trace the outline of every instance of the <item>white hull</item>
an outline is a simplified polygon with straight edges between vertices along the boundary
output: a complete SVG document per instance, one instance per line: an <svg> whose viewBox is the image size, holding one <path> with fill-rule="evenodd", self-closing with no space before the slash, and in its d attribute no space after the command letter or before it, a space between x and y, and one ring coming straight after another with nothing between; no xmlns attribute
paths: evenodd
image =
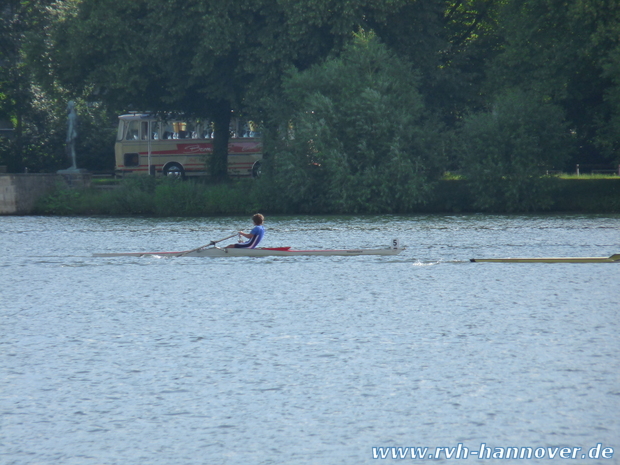
<svg viewBox="0 0 620 465"><path fill-rule="evenodd" d="M207 248L196 250L173 252L140 252L118 253L104 253L94 254L95 257L109 257L132 256L136 257L149 256L176 257L254 257L277 256L349 256L372 255L386 256L399 254L405 248L363 249L357 249L339 250L335 249L315 250L295 250L288 247L282 247L280 248L258 248L254 249L240 248Z"/></svg>

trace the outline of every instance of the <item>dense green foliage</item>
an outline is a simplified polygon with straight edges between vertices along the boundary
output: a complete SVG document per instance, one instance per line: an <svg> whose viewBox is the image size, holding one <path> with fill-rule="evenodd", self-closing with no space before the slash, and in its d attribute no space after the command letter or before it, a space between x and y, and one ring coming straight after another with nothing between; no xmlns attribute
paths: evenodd
<svg viewBox="0 0 620 465"><path fill-rule="evenodd" d="M499 97L489 112L476 113L466 117L460 130L458 152L461 156L462 173L467 180L476 199L475 206L482 210L509 211L526 211L544 208L551 203L549 179L541 175L548 170L558 169L570 155L570 141L567 141L569 134L560 108L554 105L537 101L534 95L513 91Z"/></svg>
<svg viewBox="0 0 620 465"><path fill-rule="evenodd" d="M16 133L10 140L0 139L0 163L15 171L48 172L69 166L64 147L67 100L77 101L79 115L78 166L101 172L112 169L115 115L130 110L174 111L211 117L218 126L226 129L232 110L264 122L266 151L265 176L247 195L268 197L278 210L294 212L404 212L432 204L443 194L435 188L443 171L459 171L478 211L527 211L552 207L553 182L543 176L549 169L573 171L575 164L612 166L620 163L620 9L616 0L325 0L243 0L232 2L205 0L63 0L7 0L0 5L0 121L11 121ZM213 175L225 178L227 131L216 131ZM186 198L210 203L188 184Z"/></svg>
<svg viewBox="0 0 620 465"><path fill-rule="evenodd" d="M7 165L8 172L51 172L72 165L65 151L65 141L67 129L66 109L68 100L75 100L80 118L76 150L78 154L78 166L96 171L110 171L113 167L113 144L117 117L101 103L86 102L85 93L72 93L55 81L49 72L49 66L45 60L48 55L46 48L46 32L50 30L50 22L59 15L52 7L59 7L51 0L41 0L23 1L12 0L1 3L0 10L2 17L0 24L0 121L11 121L15 134L10 138L0 138L0 164Z"/></svg>
<svg viewBox="0 0 620 465"><path fill-rule="evenodd" d="M619 162L620 141L617 123L620 112L619 100L620 92L618 70L620 54L620 9L616 0L573 0L569 2L558 0L524 0L506 2L499 23L499 32L504 42L501 53L487 65L490 70L486 86L490 92L515 87L534 92L542 98L561 106L580 149L571 161L575 163L599 163L604 160Z"/></svg>
<svg viewBox="0 0 620 465"><path fill-rule="evenodd" d="M38 201L33 213L59 215L115 215L178 216L182 217L239 214L251 214L259 211L269 215L291 213L286 205L274 199L272 187L269 183L246 181L223 184L213 184L194 181L180 182L163 178L136 177L120 180L115 189L90 188L84 189L69 189L65 184L59 184L56 190ZM549 201L543 208L535 208L531 211L608 213L620 211L620 179L584 177L573 179L546 178L550 192ZM480 211L475 196L468 181L455 179L442 179L433 184L428 201L411 206L407 213L425 213L434 212L451 213Z"/></svg>
<svg viewBox="0 0 620 465"><path fill-rule="evenodd" d="M274 141L271 175L283 206L293 211L310 212L390 212L407 211L412 205L425 201L433 182L442 171L443 164L438 125L432 125L424 111L416 77L407 63L399 59L371 34L360 33L341 55L300 73L295 73L285 82L284 97L278 106L288 111L276 114L278 121L289 121L289 132Z"/></svg>

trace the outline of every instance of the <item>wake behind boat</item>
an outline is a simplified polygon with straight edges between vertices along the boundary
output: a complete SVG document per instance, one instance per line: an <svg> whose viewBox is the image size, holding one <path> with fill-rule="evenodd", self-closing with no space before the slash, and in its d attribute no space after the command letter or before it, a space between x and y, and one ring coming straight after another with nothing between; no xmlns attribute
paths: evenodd
<svg viewBox="0 0 620 465"><path fill-rule="evenodd" d="M172 252L144 252L98 253L92 255L95 257L112 257L131 256L136 257L151 256L174 257L254 257L277 256L352 256L371 255L386 256L397 255L403 251L405 247L400 247L398 239L393 239L391 247L378 249L326 249L300 250L289 247L263 248L232 248L206 247L186 251Z"/></svg>

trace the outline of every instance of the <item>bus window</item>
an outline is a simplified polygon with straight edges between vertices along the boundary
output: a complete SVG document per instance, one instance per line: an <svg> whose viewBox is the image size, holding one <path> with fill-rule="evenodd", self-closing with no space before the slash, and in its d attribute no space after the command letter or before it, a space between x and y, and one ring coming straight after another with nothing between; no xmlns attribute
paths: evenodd
<svg viewBox="0 0 620 465"><path fill-rule="evenodd" d="M159 140L160 136L160 134L159 129L160 131L159 123L155 121L151 121L151 135L153 140Z"/></svg>
<svg viewBox="0 0 620 465"><path fill-rule="evenodd" d="M147 121L142 121L141 124L141 140L147 140L149 133L149 122Z"/></svg>
<svg viewBox="0 0 620 465"><path fill-rule="evenodd" d="M252 137L252 138L256 137L260 137L263 135L262 134L259 129L259 125L255 122L253 121L249 121L248 124L248 132L247 132L245 137Z"/></svg>
<svg viewBox="0 0 620 465"><path fill-rule="evenodd" d="M137 153L128 153L124 154L124 162L126 167L135 167L139 166L139 154Z"/></svg>
<svg viewBox="0 0 620 465"><path fill-rule="evenodd" d="M197 123L196 128L197 138L202 139L208 139L212 138L213 131L211 122L207 120L199 123Z"/></svg>
<svg viewBox="0 0 620 465"><path fill-rule="evenodd" d="M195 139L201 138L200 135L200 124L195 121L191 121L187 123L187 126L188 138Z"/></svg>
<svg viewBox="0 0 620 465"><path fill-rule="evenodd" d="M259 137L262 135L259 131L259 125L253 121L243 120L235 118L231 122L230 130L231 132L231 137L236 138L250 138Z"/></svg>
<svg viewBox="0 0 620 465"><path fill-rule="evenodd" d="M126 134L125 140L139 140L139 128L140 121L135 120L129 122L128 127Z"/></svg>
<svg viewBox="0 0 620 465"><path fill-rule="evenodd" d="M122 142L124 134L127 127L127 123L121 120L119 126L117 136L117 140Z"/></svg>
<svg viewBox="0 0 620 465"><path fill-rule="evenodd" d="M166 122L162 122L161 125L162 139L174 139L175 130L174 129L172 123Z"/></svg>

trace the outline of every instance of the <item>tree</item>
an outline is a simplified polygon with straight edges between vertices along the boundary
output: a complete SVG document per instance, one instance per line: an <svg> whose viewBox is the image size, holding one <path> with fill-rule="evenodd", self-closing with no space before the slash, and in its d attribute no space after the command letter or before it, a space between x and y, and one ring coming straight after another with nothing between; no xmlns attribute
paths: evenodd
<svg viewBox="0 0 620 465"><path fill-rule="evenodd" d="M0 156L8 166L9 171L18 172L27 168L36 171L52 165L59 154L48 144L53 138L55 119L47 110L46 105L50 104L39 88L33 85L31 70L24 58L24 47L34 33L45 26L44 10L52 0L32 0L28 1L6 0L0 7L2 18L0 22L0 119L10 120L14 127L14 137L10 140L1 140Z"/></svg>
<svg viewBox="0 0 620 465"><path fill-rule="evenodd" d="M446 124L453 125L467 112L483 108L486 102L482 90L485 79L485 63L493 58L499 51L500 39L497 34L498 9L506 0L418 0L404 2L401 6L390 11L383 22L373 22L371 26L388 46L400 56L406 57L420 73L420 91L424 97L427 108L439 116Z"/></svg>
<svg viewBox="0 0 620 465"><path fill-rule="evenodd" d="M547 208L550 204L550 183L543 177L547 169L558 169L570 154L569 132L563 118L562 110L557 105L541 102L535 94L514 90L497 97L490 111L475 113L465 118L459 135L457 147L461 157L461 168L475 197L475 206L483 210L498 211L527 211Z"/></svg>
<svg viewBox="0 0 620 465"><path fill-rule="evenodd" d="M515 87L537 94L541 98L561 106L577 138L580 149L574 162L589 163L603 163L612 159L614 148L619 143L613 141L614 127L613 119L618 110L614 103L620 84L612 71L616 59L614 54L620 45L620 11L615 0L576 0L568 3L561 0L512 0L507 2L500 15L500 33L503 40L502 52L490 62L487 89L496 94Z"/></svg>
<svg viewBox="0 0 620 465"><path fill-rule="evenodd" d="M275 142L273 161L274 176L280 199L294 211L315 212L402 212L428 199L432 181L439 175L442 162L438 126L425 121L422 98L417 89L418 77L407 62L398 58L371 33L360 32L339 57L330 59L303 72L292 72L284 87L286 100L279 102L279 108L290 110L276 116L277 121L290 121L291 126L282 132Z"/></svg>
<svg viewBox="0 0 620 465"><path fill-rule="evenodd" d="M261 97L277 91L284 70L291 66L302 69L322 59L341 45L373 9L360 0L333 3L327 0L239 0L234 2L186 0L132 0L75 0L71 2L59 2L56 10L57 20L50 38L46 60L41 66L66 87L80 94L91 85L93 98L103 100L113 107L157 111L174 111L210 117L216 125L212 174L225 178L227 140L231 109L242 111L257 107Z"/></svg>

